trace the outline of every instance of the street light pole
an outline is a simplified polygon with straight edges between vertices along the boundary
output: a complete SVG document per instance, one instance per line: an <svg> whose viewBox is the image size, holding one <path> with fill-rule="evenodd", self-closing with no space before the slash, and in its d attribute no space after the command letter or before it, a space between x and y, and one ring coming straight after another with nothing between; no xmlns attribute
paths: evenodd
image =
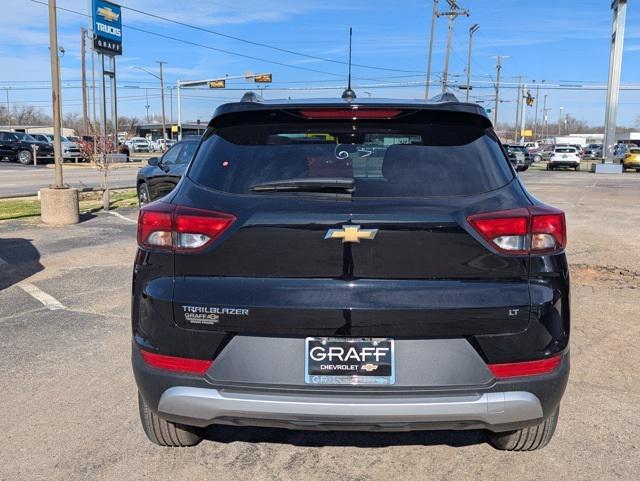
<svg viewBox="0 0 640 481"><path fill-rule="evenodd" d="M564 109L565 108L561 106L559 109L558 126L558 135L561 135L562 115Z"/></svg>
<svg viewBox="0 0 640 481"><path fill-rule="evenodd" d="M163 146L163 150L166 149L167 140L166 127L165 107L164 94L163 66L168 62L160 61L156 61L159 65L160 71L160 76L159 76L161 92L161 103L162 125L163 137L164 141Z"/></svg>
<svg viewBox="0 0 640 481"><path fill-rule="evenodd" d="M469 29L469 39L468 50L467 73L466 98L466 102L469 102L469 94L471 87L470 83L471 79L471 69L472 47L472 41L473 35L479 28L479 24L473 24Z"/></svg>
<svg viewBox="0 0 640 481"><path fill-rule="evenodd" d="M55 188L60 189L64 188L62 167L61 125L60 90L60 79L57 36L57 9L56 0L48 0L50 45L51 79L52 77L52 109L54 129L54 144L55 166Z"/></svg>

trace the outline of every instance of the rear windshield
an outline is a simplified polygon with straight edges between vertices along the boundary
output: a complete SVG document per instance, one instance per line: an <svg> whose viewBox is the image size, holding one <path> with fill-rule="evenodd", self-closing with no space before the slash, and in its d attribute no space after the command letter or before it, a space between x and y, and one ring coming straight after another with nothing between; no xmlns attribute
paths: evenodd
<svg viewBox="0 0 640 481"><path fill-rule="evenodd" d="M574 148L557 148L556 147L555 152L560 153L576 153L576 149Z"/></svg>
<svg viewBox="0 0 640 481"><path fill-rule="evenodd" d="M290 179L331 177L352 178L356 182L353 197L411 197L478 194L499 188L513 179L513 174L496 138L486 129L474 126L432 123L408 124L354 124L347 122L306 122L286 124L225 126L208 132L193 162L188 175L193 181L214 189L235 194L250 194L252 185Z"/></svg>

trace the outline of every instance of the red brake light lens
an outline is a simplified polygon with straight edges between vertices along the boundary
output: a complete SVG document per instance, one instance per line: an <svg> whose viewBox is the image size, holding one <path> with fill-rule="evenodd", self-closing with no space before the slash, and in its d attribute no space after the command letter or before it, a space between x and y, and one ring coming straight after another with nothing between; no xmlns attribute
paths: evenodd
<svg viewBox="0 0 640 481"><path fill-rule="evenodd" d="M560 364L561 360L561 354L547 359L531 361L499 364L492 364L488 365L489 369L496 378L505 378L524 377L548 374L556 370Z"/></svg>
<svg viewBox="0 0 640 481"><path fill-rule="evenodd" d="M396 117L402 113L402 110L398 109L361 108L341 108L337 109L325 108L319 108L317 109L305 109L299 111L300 115L309 119L350 119L354 120L361 119L391 119Z"/></svg>
<svg viewBox="0 0 640 481"><path fill-rule="evenodd" d="M536 205L531 207L471 215L467 219L471 226L497 249L506 254L519 255L533 253L547 253L558 252L565 248L567 242L565 217L563 212L548 206Z"/></svg>
<svg viewBox="0 0 640 481"><path fill-rule="evenodd" d="M143 350L139 350L146 364L159 369L176 372L191 374L203 375L209 369L212 364L213 360L204 360L178 357L158 354Z"/></svg>
<svg viewBox="0 0 640 481"><path fill-rule="evenodd" d="M235 221L236 217L228 213L198 209L157 202L145 206L140 210L138 224L138 243L141 247L157 249L165 249L177 252L197 252L217 238Z"/></svg>

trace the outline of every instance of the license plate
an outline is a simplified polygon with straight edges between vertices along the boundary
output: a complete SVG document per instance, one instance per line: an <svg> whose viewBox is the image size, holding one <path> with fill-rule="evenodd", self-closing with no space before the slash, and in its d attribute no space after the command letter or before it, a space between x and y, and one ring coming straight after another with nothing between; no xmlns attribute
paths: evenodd
<svg viewBox="0 0 640 481"><path fill-rule="evenodd" d="M373 384L378 385L395 383L395 369L394 340L385 338L328 338L310 337L305 339L305 382L309 384L335 385L346 384L354 385L363 384Z"/></svg>

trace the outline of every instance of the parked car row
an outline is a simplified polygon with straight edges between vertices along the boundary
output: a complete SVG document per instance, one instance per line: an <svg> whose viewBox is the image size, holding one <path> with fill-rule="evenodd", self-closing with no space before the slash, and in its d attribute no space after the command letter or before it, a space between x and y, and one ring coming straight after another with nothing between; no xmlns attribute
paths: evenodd
<svg viewBox="0 0 640 481"><path fill-rule="evenodd" d="M50 143L39 140L28 134L19 132L4 131L0 131L0 160L15 161L25 165L29 165L33 164L33 148L36 147L36 158L38 162L43 163L53 162L54 158L54 152L53 147Z"/></svg>

